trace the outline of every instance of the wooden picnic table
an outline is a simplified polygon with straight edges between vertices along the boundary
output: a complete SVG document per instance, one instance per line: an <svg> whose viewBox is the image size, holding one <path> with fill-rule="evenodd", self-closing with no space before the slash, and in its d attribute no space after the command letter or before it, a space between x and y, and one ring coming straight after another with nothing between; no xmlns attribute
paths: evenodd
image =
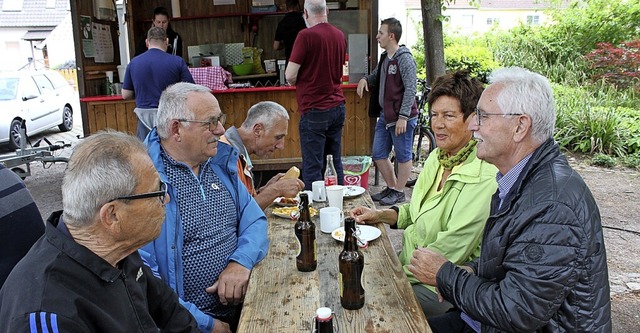
<svg viewBox="0 0 640 333"><path fill-rule="evenodd" d="M266 212L268 220L268 233L270 241L269 253L264 260L253 268L237 332L241 333L266 332L310 332L313 326L313 318L318 307L330 307L335 314L334 319L341 333L386 332L431 332L426 319L408 281L383 225L377 225L382 233L379 238L370 242L367 248L362 250L365 257L365 306L358 310L344 310L340 304L338 281L338 256L343 248L343 243L320 231L319 215L312 218L316 226L318 265L314 272L299 272L295 265L296 243L294 233L294 225L295 221L278 217L270 213L273 207L269 207ZM345 217L351 209L360 205L374 207L369 192L358 197L344 200ZM324 204L313 203L313 207L319 210Z"/></svg>

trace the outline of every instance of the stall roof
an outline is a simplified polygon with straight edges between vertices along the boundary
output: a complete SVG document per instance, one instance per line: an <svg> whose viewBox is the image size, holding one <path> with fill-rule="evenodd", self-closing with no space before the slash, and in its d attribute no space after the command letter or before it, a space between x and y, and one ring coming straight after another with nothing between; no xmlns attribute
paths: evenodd
<svg viewBox="0 0 640 333"><path fill-rule="evenodd" d="M28 30L22 38L23 40L32 41L39 41L44 40L48 37L52 30Z"/></svg>

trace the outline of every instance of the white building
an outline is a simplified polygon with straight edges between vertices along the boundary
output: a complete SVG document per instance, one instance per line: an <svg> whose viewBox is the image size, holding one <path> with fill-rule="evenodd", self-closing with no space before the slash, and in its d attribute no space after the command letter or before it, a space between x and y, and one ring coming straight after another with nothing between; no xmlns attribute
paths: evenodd
<svg viewBox="0 0 640 333"><path fill-rule="evenodd" d="M70 9L69 0L0 0L0 54L2 54L2 61L0 61L0 70L16 70L24 67L39 68L53 66L75 59L74 43L70 28ZM51 34L60 24L65 32ZM61 24L67 20L68 24Z"/></svg>
<svg viewBox="0 0 640 333"><path fill-rule="evenodd" d="M462 34L483 33L488 31L492 28L507 29L515 27L521 23L535 25L545 24L549 18L543 11L548 5L539 0L479 0L479 6L471 5L469 0L457 0L447 5L442 15L448 18L444 25L445 34L457 32ZM380 18L395 17L401 21L403 26L403 35L400 42L409 46L414 45L417 39L416 30L421 29L419 25L422 21L421 0L406 0L402 1L386 0L380 0L379 11Z"/></svg>

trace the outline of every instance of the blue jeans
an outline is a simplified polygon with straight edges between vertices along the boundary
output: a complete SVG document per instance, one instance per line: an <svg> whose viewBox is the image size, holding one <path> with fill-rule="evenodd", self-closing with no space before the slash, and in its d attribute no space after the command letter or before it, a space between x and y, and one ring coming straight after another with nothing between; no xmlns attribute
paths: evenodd
<svg viewBox="0 0 640 333"><path fill-rule="evenodd" d="M313 109L301 116L299 124L299 130L302 158L302 177L305 184L305 190L312 190L312 181L323 180L327 154L332 154L335 168L336 168L339 184L343 184L343 171L341 159L341 145L342 131L345 119L345 106L342 102L339 106L323 110Z"/></svg>
<svg viewBox="0 0 640 333"><path fill-rule="evenodd" d="M372 152L372 158L374 161L387 159L392 148L394 149L396 160L400 163L404 163L412 160L413 133L417 123L417 118L408 119L405 133L399 136L395 136L395 125L388 128L387 129L383 114L381 113L376 124Z"/></svg>

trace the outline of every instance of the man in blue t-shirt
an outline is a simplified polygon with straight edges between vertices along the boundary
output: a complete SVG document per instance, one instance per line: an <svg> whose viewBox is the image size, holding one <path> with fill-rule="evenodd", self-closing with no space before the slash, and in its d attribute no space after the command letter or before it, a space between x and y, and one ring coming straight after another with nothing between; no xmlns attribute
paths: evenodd
<svg viewBox="0 0 640 333"><path fill-rule="evenodd" d="M153 27L148 31L146 42L149 50L132 59L127 67L123 84L122 95L124 99L131 99L135 98L136 104L135 112L138 118L137 137L144 140L149 132L155 125L158 105L161 93L170 85L179 82L186 82L195 83L183 58L166 53L168 42L166 33L162 28Z"/></svg>

